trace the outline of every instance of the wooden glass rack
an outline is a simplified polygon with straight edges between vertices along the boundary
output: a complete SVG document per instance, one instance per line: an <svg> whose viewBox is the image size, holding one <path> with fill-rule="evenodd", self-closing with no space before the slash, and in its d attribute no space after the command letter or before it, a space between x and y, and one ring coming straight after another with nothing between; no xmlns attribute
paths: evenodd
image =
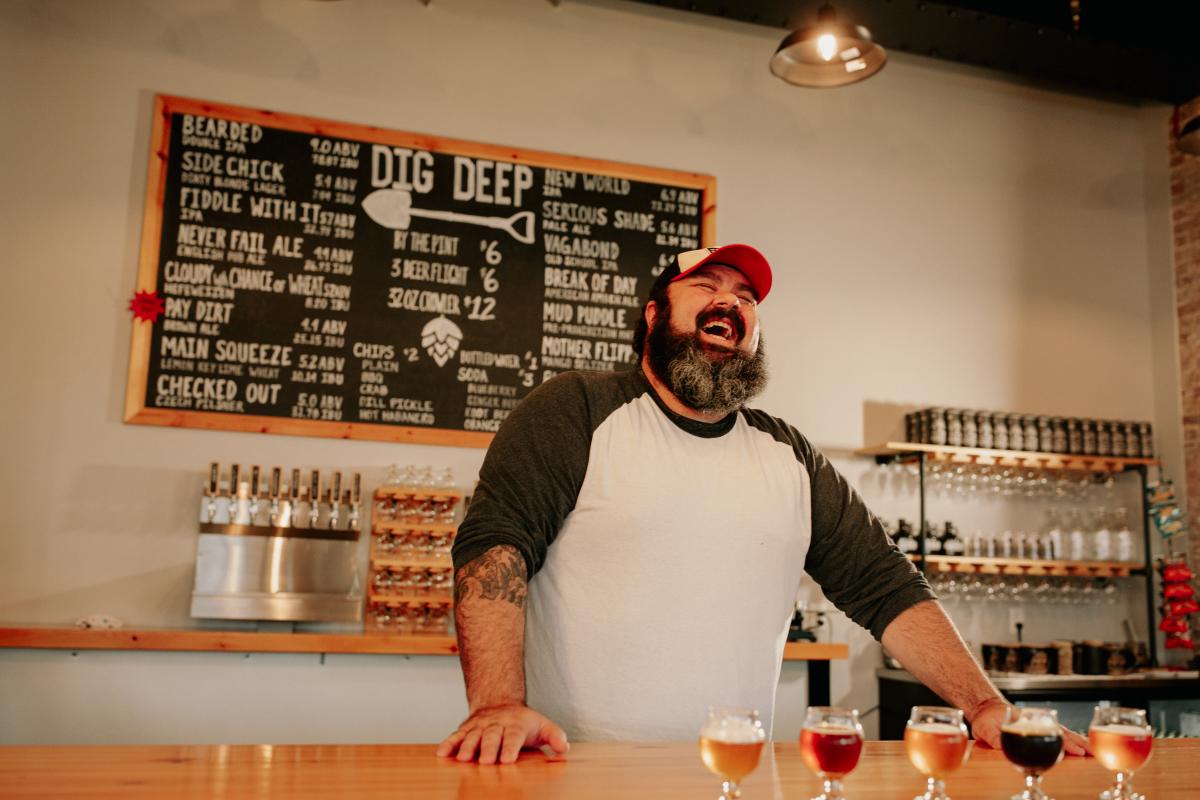
<svg viewBox="0 0 1200 800"><path fill-rule="evenodd" d="M924 557L930 572L958 572L1009 575L1087 577L1126 577L1132 574L1141 574L1145 572L1145 565L1136 563L1105 561L1077 561L960 556L929 555ZM910 554L910 559L919 562L922 557Z"/></svg>
<svg viewBox="0 0 1200 800"><path fill-rule="evenodd" d="M882 458L901 458L923 453L927 462L967 463L1053 470L1072 470L1094 472L1122 472L1132 467L1158 465L1158 459L1034 452L962 447L904 442L887 442L856 449L855 454L860 456Z"/></svg>

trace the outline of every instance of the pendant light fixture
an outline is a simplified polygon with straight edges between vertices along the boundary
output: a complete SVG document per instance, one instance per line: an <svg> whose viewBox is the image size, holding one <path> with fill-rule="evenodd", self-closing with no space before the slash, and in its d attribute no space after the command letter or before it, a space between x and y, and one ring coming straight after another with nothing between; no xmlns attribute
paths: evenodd
<svg viewBox="0 0 1200 800"><path fill-rule="evenodd" d="M887 63L886 51L874 42L869 31L864 27L839 20L832 6L826 4L818 10L816 23L797 29L784 39L770 61L771 72L782 80L795 85L818 88L840 87L860 81L876 73Z"/></svg>

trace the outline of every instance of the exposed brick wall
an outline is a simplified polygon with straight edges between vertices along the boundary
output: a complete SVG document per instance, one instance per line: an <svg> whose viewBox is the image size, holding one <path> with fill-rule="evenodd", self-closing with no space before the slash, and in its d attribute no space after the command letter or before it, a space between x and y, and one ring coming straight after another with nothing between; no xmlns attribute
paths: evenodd
<svg viewBox="0 0 1200 800"><path fill-rule="evenodd" d="M1200 566L1200 155L1183 154L1175 145L1175 138L1173 130L1169 142L1171 210L1176 297L1180 343L1182 406L1186 488L1189 500L1188 519L1190 546L1190 562L1194 569ZM1179 107L1179 124L1200 113L1200 97Z"/></svg>

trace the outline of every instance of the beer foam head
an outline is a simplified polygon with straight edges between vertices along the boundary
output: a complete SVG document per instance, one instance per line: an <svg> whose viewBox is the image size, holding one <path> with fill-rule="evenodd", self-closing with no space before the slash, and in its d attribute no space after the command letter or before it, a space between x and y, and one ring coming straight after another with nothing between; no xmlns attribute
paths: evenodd
<svg viewBox="0 0 1200 800"><path fill-rule="evenodd" d="M1033 718L1022 718L1016 721L1002 725L1002 731L1019 735L1033 735L1046 736L1053 735L1059 732L1058 725L1050 717L1037 717Z"/></svg>
<svg viewBox="0 0 1200 800"><path fill-rule="evenodd" d="M764 741L765 735L761 723L757 721L742 717L725 717L717 719L708 719L701 731L701 736L708 739L731 744L750 744Z"/></svg>
<svg viewBox="0 0 1200 800"><path fill-rule="evenodd" d="M1150 727L1127 724L1114 723L1099 726L1095 726L1090 730L1116 735L1142 738L1149 735L1151 731Z"/></svg>
<svg viewBox="0 0 1200 800"><path fill-rule="evenodd" d="M959 726L943 722L923 722L909 726L913 729L924 733L940 735L963 735L963 731Z"/></svg>

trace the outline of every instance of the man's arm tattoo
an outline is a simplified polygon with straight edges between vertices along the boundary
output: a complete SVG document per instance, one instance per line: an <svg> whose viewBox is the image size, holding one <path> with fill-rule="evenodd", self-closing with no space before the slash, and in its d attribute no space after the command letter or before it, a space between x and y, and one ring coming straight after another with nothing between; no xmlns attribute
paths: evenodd
<svg viewBox="0 0 1200 800"><path fill-rule="evenodd" d="M455 578L455 600L458 605L470 598L507 601L522 610L525 606L527 591L526 566L524 559L514 546L501 545L491 549L458 569Z"/></svg>

